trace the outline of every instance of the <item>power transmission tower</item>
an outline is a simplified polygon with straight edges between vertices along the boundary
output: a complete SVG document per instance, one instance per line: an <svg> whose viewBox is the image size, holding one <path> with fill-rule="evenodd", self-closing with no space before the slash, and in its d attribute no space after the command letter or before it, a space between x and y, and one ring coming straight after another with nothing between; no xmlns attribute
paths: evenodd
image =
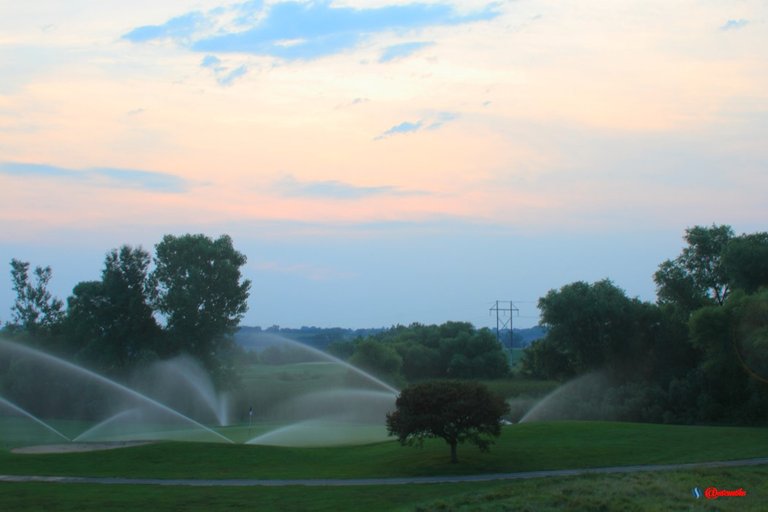
<svg viewBox="0 0 768 512"><path fill-rule="evenodd" d="M496 314L496 331L497 341L504 346L504 342L502 339L502 333L507 329L509 333L508 344L510 351L513 347L513 313L519 313L519 310L512 301L508 301L508 307L506 306L507 302L496 300L495 305L490 308L489 312L493 314L494 310Z"/></svg>

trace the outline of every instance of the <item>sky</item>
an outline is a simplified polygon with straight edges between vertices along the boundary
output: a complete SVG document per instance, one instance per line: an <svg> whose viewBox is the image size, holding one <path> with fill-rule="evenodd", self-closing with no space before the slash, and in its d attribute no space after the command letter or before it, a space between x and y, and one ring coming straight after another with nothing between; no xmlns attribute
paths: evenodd
<svg viewBox="0 0 768 512"><path fill-rule="evenodd" d="M489 328L497 323L490 310L497 300L515 302L514 327L538 324L537 299L571 282L610 279L631 297L655 301L652 276L660 262L679 255L686 227L728 223L738 233L768 230L768 4L764 0L520 1L194 1L36 0L0 3L0 262L16 258L53 269L52 292L64 300L77 282L98 279L107 251L125 244L152 250L165 234L229 234L248 261L242 272L253 284L244 325L373 327L458 320ZM13 297L8 266L0 274L0 321L10 320Z"/></svg>

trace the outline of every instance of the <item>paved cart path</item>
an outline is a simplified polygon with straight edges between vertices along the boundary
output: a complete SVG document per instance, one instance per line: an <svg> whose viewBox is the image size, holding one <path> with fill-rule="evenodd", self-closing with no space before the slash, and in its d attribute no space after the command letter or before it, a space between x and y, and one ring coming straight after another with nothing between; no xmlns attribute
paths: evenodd
<svg viewBox="0 0 768 512"><path fill-rule="evenodd" d="M54 476L0 475L0 482L29 482L122 485L153 485L176 486L215 487L286 486L310 486L315 487L340 486L426 484L468 482L476 482L570 476L593 474L612 474L730 467L768 465L768 458L755 458L738 460L675 464L620 466L507 473L444 476L384 478L342 479L166 479L144 478Z"/></svg>

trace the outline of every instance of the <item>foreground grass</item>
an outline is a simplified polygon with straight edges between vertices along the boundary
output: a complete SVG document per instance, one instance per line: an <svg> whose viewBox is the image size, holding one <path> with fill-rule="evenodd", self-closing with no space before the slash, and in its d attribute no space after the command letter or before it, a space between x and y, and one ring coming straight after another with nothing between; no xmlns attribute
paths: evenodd
<svg viewBox="0 0 768 512"><path fill-rule="evenodd" d="M195 511L256 510L262 511L287 510L337 511L342 510L391 511L492 511L621 510L625 511L668 510L722 510L757 511L764 510L768 493L765 483L768 479L768 467L759 467L610 475L596 475L561 478L546 478L520 481L453 484L311 488L291 487L225 488L187 488L183 487L37 484L0 484L0 510L85 512L110 510ZM746 489L747 497L723 498L713 501L695 499L691 493L693 487L702 487L715 486L721 489Z"/></svg>
<svg viewBox="0 0 768 512"><path fill-rule="evenodd" d="M451 493L445 497L417 504L405 509L423 512L444 511L494 511L505 510L546 512L563 510L650 511L689 510L762 511L766 509L768 472L768 465L754 468L736 468L613 475L595 475L565 478L550 478L505 483L466 492ZM742 488L748 493L745 497L723 497L716 500L696 499L692 494L692 489L697 486L702 490L709 486L732 490Z"/></svg>
<svg viewBox="0 0 768 512"><path fill-rule="evenodd" d="M768 456L768 429L755 428L679 426L600 422L553 422L516 425L504 428L502 436L487 454L471 446L460 446L459 451L460 464L449 464L447 445L439 439L425 443L424 448L403 448L393 441L369 445L319 448L296 448L199 443L160 443L125 449L85 453L26 455L0 451L0 474L108 476L160 478L259 478L263 479L391 477L510 472L619 465L652 464L722 460Z"/></svg>

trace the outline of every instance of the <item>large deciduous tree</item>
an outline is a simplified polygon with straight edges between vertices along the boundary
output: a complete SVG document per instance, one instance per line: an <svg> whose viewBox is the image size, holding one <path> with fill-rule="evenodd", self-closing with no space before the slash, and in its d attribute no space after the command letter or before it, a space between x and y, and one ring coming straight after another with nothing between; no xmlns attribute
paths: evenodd
<svg viewBox="0 0 768 512"><path fill-rule="evenodd" d="M202 234L180 236L166 235L156 247L156 267L152 277L156 284L155 307L167 318L166 330L177 349L185 351L201 360L209 369L217 370L217 356L226 345L227 338L233 333L246 310L251 281L242 279L240 269L246 262L246 256L234 249L230 236L225 235L213 240Z"/></svg>
<svg viewBox="0 0 768 512"><path fill-rule="evenodd" d="M148 274L151 257L145 250L125 245L106 254L101 281L82 282L75 286L72 296L68 300L67 336L71 345L78 351L78 356L111 373L116 373L131 368L141 361L153 359L167 354L167 349L162 344L162 332L154 316L148 301L151 294L151 284Z"/></svg>
<svg viewBox="0 0 768 512"><path fill-rule="evenodd" d="M753 293L764 287L768 287L768 231L751 234L746 234L733 238L728 244L722 256L723 263L731 288L736 289L741 289L748 293Z"/></svg>
<svg viewBox="0 0 768 512"><path fill-rule="evenodd" d="M701 385L699 418L705 421L741 421L749 423L763 422L768 412L768 310L768 290L749 295L738 289L728 297L723 306L708 306L697 311L691 316L690 331L692 342L703 352L699 369Z"/></svg>
<svg viewBox="0 0 768 512"><path fill-rule="evenodd" d="M681 307L683 312L690 313L701 307L711 304L722 305L730 292L729 280L722 257L726 248L734 235L732 228L726 225L713 225L709 227L697 226L687 229L684 238L687 245L676 259L663 261L654 275L659 303L663 304L668 303Z"/></svg>
<svg viewBox="0 0 768 512"><path fill-rule="evenodd" d="M447 381L432 381L411 386L402 390L396 401L396 410L387 414L386 423L389 435L396 436L402 445L421 444L425 438L443 438L450 447L452 464L457 462L457 444L467 442L475 445L483 451L487 451L493 442L493 438L500 436L502 416L509 412L509 406L502 398L490 392L485 385L475 382Z"/></svg>
<svg viewBox="0 0 768 512"><path fill-rule="evenodd" d="M685 371L694 365L695 350L687 340L686 324L681 321L676 313L650 303L627 297L624 291L607 279L594 283L576 282L548 292L539 302L542 324L549 328L546 336L532 344L524 353L521 363L523 372L534 377L563 380L591 371L603 371L622 379L628 378L651 381L666 382L676 374Z"/></svg>
<svg viewBox="0 0 768 512"><path fill-rule="evenodd" d="M619 365L630 360L636 352L635 339L633 335L636 331L636 322L641 304L637 299L629 299L622 290L606 279L595 283L577 282L566 285L559 290L550 290L538 303L541 314L542 325L547 326L549 330L543 343L551 344L553 349L561 353L567 362L567 368L560 368L560 378L573 376L595 369L603 369L608 365Z"/></svg>
<svg viewBox="0 0 768 512"><path fill-rule="evenodd" d="M11 277L13 289L16 294L16 299L12 307L12 318L15 326L33 335L48 331L60 323L63 318L62 301L52 296L48 289L48 285L52 276L51 267L35 267L34 272L34 283L30 280L29 271L30 264L13 258L11 262Z"/></svg>

